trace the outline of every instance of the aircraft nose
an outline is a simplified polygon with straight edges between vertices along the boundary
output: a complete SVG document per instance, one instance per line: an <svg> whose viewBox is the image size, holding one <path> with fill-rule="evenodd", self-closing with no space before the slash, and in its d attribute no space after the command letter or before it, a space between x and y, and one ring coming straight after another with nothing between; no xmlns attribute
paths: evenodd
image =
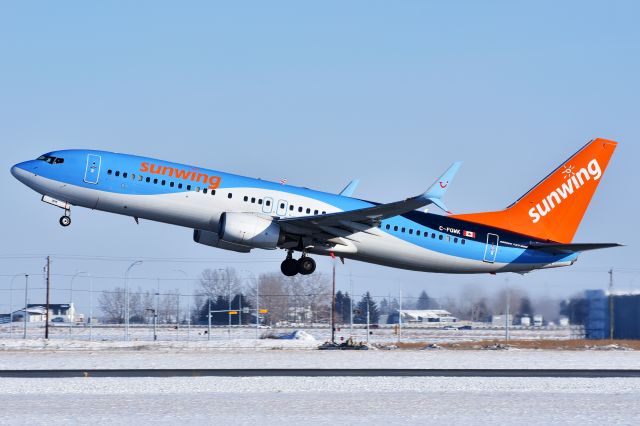
<svg viewBox="0 0 640 426"><path fill-rule="evenodd" d="M29 162L21 162L23 163L18 163L13 166L12 166L10 170L12 175L18 180L22 182L24 182L24 181L28 175L27 164Z"/></svg>

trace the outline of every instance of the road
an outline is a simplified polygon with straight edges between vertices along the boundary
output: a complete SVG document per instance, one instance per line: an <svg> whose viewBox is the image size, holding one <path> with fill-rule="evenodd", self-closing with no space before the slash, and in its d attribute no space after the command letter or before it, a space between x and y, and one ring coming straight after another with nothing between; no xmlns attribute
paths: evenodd
<svg viewBox="0 0 640 426"><path fill-rule="evenodd" d="M62 378L85 377L236 377L537 377L560 378L640 378L640 369L378 369L323 369L319 368L307 369L301 368L285 369L273 368L271 369L54 369L8 370L0 370L0 378Z"/></svg>

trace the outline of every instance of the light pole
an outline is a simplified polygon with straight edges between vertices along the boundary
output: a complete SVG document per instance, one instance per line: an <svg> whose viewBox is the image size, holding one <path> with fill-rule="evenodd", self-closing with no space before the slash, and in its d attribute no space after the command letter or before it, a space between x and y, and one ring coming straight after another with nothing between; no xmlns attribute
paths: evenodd
<svg viewBox="0 0 640 426"><path fill-rule="evenodd" d="M75 320L75 306L72 312L71 308L72 310L73 300L73 283L75 278L81 274L87 274L87 272L83 271L77 271L72 277L70 283L70 297L69 308L68 313L70 322L69 333L71 336L72 332L73 324Z"/></svg>
<svg viewBox="0 0 640 426"><path fill-rule="evenodd" d="M94 319L93 318L93 282L91 277L89 273L87 275L89 279L89 284L90 288L89 291L90 295L89 296L90 300L89 321L89 340L92 341L92 327Z"/></svg>
<svg viewBox="0 0 640 426"><path fill-rule="evenodd" d="M26 339L27 333L27 326L28 308L27 310L28 302L28 279L29 275L25 273L25 300L24 307L25 305L24 312L24 317L23 315L24 321L24 326L23 339Z"/></svg>
<svg viewBox="0 0 640 426"><path fill-rule="evenodd" d="M155 309L151 308L147 308L146 311L150 311L152 313L153 317L153 340L156 341L157 339L157 312Z"/></svg>
<svg viewBox="0 0 640 426"><path fill-rule="evenodd" d="M131 263L127 269L124 276L125 290L125 304L124 308L125 314L125 327L124 340L127 341L129 340L129 310L130 306L129 305L130 299L129 294L128 279L128 275L131 269L135 266L144 263L140 260Z"/></svg>
<svg viewBox="0 0 640 426"><path fill-rule="evenodd" d="M177 337L176 335L177 340L179 340L180 326L180 301L181 293L182 292L178 291L177 298L177 308L176 319L177 325L176 323ZM185 277L186 280L188 280L188 275L184 270L180 269L173 269L173 271L182 273Z"/></svg>
<svg viewBox="0 0 640 426"><path fill-rule="evenodd" d="M210 335L211 337L211 299L209 296L208 301L208 311L207 313L208 321L207 340L211 340Z"/></svg>

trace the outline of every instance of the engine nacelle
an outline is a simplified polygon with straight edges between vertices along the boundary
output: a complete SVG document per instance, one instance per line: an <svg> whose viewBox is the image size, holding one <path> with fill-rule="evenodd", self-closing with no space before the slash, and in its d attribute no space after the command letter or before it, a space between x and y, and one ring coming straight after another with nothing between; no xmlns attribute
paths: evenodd
<svg viewBox="0 0 640 426"><path fill-rule="evenodd" d="M246 253L250 252L251 248L247 246L230 243L220 239L218 234L214 232L202 230L194 230L193 238L195 242L217 248L239 252Z"/></svg>
<svg viewBox="0 0 640 426"><path fill-rule="evenodd" d="M280 226L271 218L259 216L253 214L230 212L226 212L221 215L218 235L220 239L230 243L254 248L269 249L276 249L279 243L284 240L284 236L281 232Z"/></svg>

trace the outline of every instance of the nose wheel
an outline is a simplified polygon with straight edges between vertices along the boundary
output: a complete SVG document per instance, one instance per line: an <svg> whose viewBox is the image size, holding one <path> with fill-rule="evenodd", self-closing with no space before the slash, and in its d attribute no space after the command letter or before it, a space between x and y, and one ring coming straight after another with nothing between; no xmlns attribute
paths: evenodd
<svg viewBox="0 0 640 426"><path fill-rule="evenodd" d="M308 275L312 273L316 270L316 262L311 258L305 255L303 255L300 259L296 260L292 258L292 253L288 253L287 257L281 264L281 271L285 276L289 276L291 277L297 275L298 273L302 275Z"/></svg>
<svg viewBox="0 0 640 426"><path fill-rule="evenodd" d="M64 227L66 227L70 225L71 223L70 212L69 210L65 210L65 214L59 220L60 225Z"/></svg>

